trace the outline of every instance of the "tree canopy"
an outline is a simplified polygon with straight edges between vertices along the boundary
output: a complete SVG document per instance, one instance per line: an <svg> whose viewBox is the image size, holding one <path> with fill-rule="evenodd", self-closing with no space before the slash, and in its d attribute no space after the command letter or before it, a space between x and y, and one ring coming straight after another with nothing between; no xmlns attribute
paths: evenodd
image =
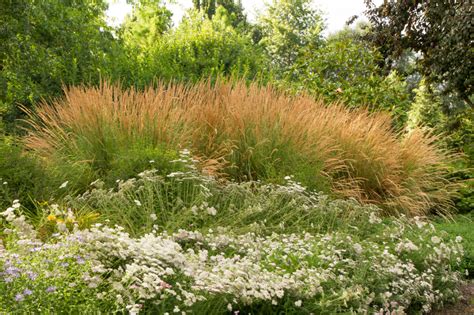
<svg viewBox="0 0 474 315"><path fill-rule="evenodd" d="M388 66L393 65L393 60L399 57L406 49L410 49L421 54L420 69L429 81L443 84L443 90L447 93L454 91L467 103L473 106L474 52L472 45L474 10L471 1L418 0L414 1L386 1L378 7L371 0L365 0L367 7L366 15L372 25L373 30L367 38L374 42L388 62Z"/></svg>

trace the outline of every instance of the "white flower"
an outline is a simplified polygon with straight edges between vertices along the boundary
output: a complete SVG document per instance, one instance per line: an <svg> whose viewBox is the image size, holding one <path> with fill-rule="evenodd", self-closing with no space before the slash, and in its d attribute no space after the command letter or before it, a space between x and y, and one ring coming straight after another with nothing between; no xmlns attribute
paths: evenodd
<svg viewBox="0 0 474 315"><path fill-rule="evenodd" d="M57 227L60 232L64 232L63 233L68 231L68 229L65 223L63 222L57 222Z"/></svg>
<svg viewBox="0 0 474 315"><path fill-rule="evenodd" d="M382 222L382 220L378 217L376 213L372 212L371 212L369 216L369 223L372 224L377 224Z"/></svg>
<svg viewBox="0 0 474 315"><path fill-rule="evenodd" d="M150 160L149 162L150 164L155 163L155 160Z"/></svg>
<svg viewBox="0 0 474 315"><path fill-rule="evenodd" d="M142 205L140 201L138 200L134 200L134 202L137 206L141 206Z"/></svg>
<svg viewBox="0 0 474 315"><path fill-rule="evenodd" d="M7 185L8 183L9 182L5 181L4 180L3 185Z"/></svg>
<svg viewBox="0 0 474 315"><path fill-rule="evenodd" d="M68 181L66 181L60 185L59 188L60 189L64 188L68 185Z"/></svg>
<svg viewBox="0 0 474 315"><path fill-rule="evenodd" d="M361 245L357 243L356 242L353 246L354 249L357 254L361 254L363 249Z"/></svg>
<svg viewBox="0 0 474 315"><path fill-rule="evenodd" d="M227 309L230 313L232 310L232 305L233 304L229 303L227 305Z"/></svg>
<svg viewBox="0 0 474 315"><path fill-rule="evenodd" d="M208 207L207 210L208 214L214 216L217 214L217 210L213 207Z"/></svg>
<svg viewBox="0 0 474 315"><path fill-rule="evenodd" d="M441 242L441 239L439 237L435 236L433 236L432 238L431 236L431 241L435 244L437 244Z"/></svg>
<svg viewBox="0 0 474 315"><path fill-rule="evenodd" d="M153 214L150 214L150 219L151 217L152 221L156 221L157 219L157 215L155 213L151 213Z"/></svg>
<svg viewBox="0 0 474 315"><path fill-rule="evenodd" d="M53 210L55 215L61 215L62 213L59 208L59 205L58 204L55 204L51 205L52 210Z"/></svg>
<svg viewBox="0 0 474 315"><path fill-rule="evenodd" d="M303 301L299 300L294 303L296 305L294 306L301 307L302 303L302 302Z"/></svg>
<svg viewBox="0 0 474 315"><path fill-rule="evenodd" d="M458 243L462 242L463 238L460 236L456 236L455 241Z"/></svg>
<svg viewBox="0 0 474 315"><path fill-rule="evenodd" d="M180 310L178 306L175 306L173 310L174 313L176 313L180 312Z"/></svg>

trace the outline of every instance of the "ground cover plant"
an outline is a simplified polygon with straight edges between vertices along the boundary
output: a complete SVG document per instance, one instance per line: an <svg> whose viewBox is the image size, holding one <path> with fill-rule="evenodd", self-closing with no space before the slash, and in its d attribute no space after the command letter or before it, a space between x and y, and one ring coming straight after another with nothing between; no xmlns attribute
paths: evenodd
<svg viewBox="0 0 474 315"><path fill-rule="evenodd" d="M238 222L224 226L232 219L220 200L211 198L213 184L206 175L198 186L209 187L207 204L190 208L196 226L165 224L189 215L179 197L171 200L182 213L148 205L145 199L134 199L133 203L145 213L152 225L131 235L122 227L114 224L106 213L102 223L85 222L87 210L80 211L55 204L48 207L43 219L33 228L18 200L2 214L2 248L0 252L0 269L1 311L20 312L127 312L132 314L152 312L225 314L232 311L244 313L264 314L281 312L298 314L371 313L384 314L388 312L400 313L427 312L446 303L456 301L459 295L457 286L461 281L462 238L450 239L435 229L433 225L419 218L381 219L381 210L374 206L363 206L355 201L329 201L327 196L307 192L294 181L282 186L258 183L275 202L265 204L269 209L261 208L263 196L252 198L253 190L246 184L229 184L240 186L242 204L234 206L238 217L254 218L254 224L249 227ZM307 224L286 225L277 220L260 220L286 203L285 212L304 217ZM99 199L110 205L110 199L122 200L125 209L129 206L123 196L96 193L94 198L78 197L83 204L101 211ZM198 181L195 170L181 173L183 181ZM150 191L137 184L134 189L137 195L150 196ZM163 181L146 172L141 176L146 182ZM168 178L176 190L187 190L173 180L176 174Z"/></svg>
<svg viewBox="0 0 474 315"><path fill-rule="evenodd" d="M474 214L471 210L471 212L467 214L462 214L458 215L453 218L449 219L444 219L438 218L434 221L435 225L438 230L442 230L448 232L451 236L455 237L457 235L463 237L463 246L465 251L465 255L462 267L468 271L468 276L471 280L474 276L474 234L473 230L474 218Z"/></svg>
<svg viewBox="0 0 474 315"><path fill-rule="evenodd" d="M126 154L138 152L142 170L149 160L167 164L168 153L184 147L190 148L201 162L201 168L206 172L237 181L254 180L277 182L290 173L310 189L333 193L379 205L390 213L424 214L435 208L441 211L448 211L454 188L446 177L450 157L435 142L435 138L415 127L409 134L399 134L392 129L389 116L382 113L370 113L364 110L348 110L338 104L325 104L305 95L290 96L271 88L242 82L218 82L214 84L204 81L196 85L168 84L159 83L143 92L105 83L98 87L70 87L65 90L65 97L51 104L43 103L35 113L29 111L31 128L24 142L34 152L56 173L82 183L82 190L90 182L102 176L114 175L114 165L127 158Z"/></svg>

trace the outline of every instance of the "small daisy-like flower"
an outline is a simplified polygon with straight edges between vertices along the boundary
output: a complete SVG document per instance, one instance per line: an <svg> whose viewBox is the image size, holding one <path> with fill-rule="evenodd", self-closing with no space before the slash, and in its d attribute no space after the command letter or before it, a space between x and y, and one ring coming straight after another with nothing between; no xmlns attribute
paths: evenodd
<svg viewBox="0 0 474 315"><path fill-rule="evenodd" d="M68 186L68 181L66 181L62 183L59 187L60 189L65 188L66 188L67 184Z"/></svg>
<svg viewBox="0 0 474 315"><path fill-rule="evenodd" d="M437 244L441 242L441 239L439 237L435 236L433 236L432 238L431 236L431 241L435 244Z"/></svg>
<svg viewBox="0 0 474 315"><path fill-rule="evenodd" d="M456 236L455 241L458 243L462 242L463 238L460 236Z"/></svg>
<svg viewBox="0 0 474 315"><path fill-rule="evenodd" d="M26 288L23 292L23 295L28 296L26 295L31 295L33 293L30 289Z"/></svg>
<svg viewBox="0 0 474 315"><path fill-rule="evenodd" d="M15 297L15 301L23 301L24 299L24 295L19 293L19 295L18 293Z"/></svg>
<svg viewBox="0 0 474 315"><path fill-rule="evenodd" d="M36 273L29 271L28 270L27 275L29 279L34 281L37 277L38 275Z"/></svg>
<svg viewBox="0 0 474 315"><path fill-rule="evenodd" d="M157 219L157 215L155 213L151 213L153 214L150 214L150 217L152 221L156 221Z"/></svg>
<svg viewBox="0 0 474 315"><path fill-rule="evenodd" d="M217 210L213 207L209 207L208 209L207 207L207 211L209 215L215 216L217 214Z"/></svg>
<svg viewBox="0 0 474 315"><path fill-rule="evenodd" d="M294 306L301 307L302 303L302 302L303 301L299 300L294 303L296 305Z"/></svg>
<svg viewBox="0 0 474 315"><path fill-rule="evenodd" d="M55 292L56 291L56 287L54 286L49 286L45 291L49 293Z"/></svg>
<svg viewBox="0 0 474 315"><path fill-rule="evenodd" d="M142 205L140 201L138 200L134 200L134 202L137 206L141 206Z"/></svg>
<svg viewBox="0 0 474 315"><path fill-rule="evenodd" d="M360 244L356 243L353 246L354 249L357 254L361 254L363 250L362 246Z"/></svg>

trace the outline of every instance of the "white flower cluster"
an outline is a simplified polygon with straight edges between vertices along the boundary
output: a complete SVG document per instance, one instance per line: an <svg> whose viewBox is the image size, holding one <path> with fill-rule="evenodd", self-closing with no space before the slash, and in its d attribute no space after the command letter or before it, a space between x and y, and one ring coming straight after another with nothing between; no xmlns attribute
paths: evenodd
<svg viewBox="0 0 474 315"><path fill-rule="evenodd" d="M448 268L448 262L462 254L462 248L456 243L448 244L428 239L416 245L410 240L401 238L399 243L392 247L371 241L356 241L342 232L329 235L288 235L276 234L261 236L251 233L234 236L211 232L205 235L195 232L182 230L172 235L151 233L137 239L131 238L120 228L95 227L89 230L78 232L68 237L80 239L85 245L84 250L97 259L112 276L108 279L117 296L130 308L150 302L160 304L172 297L180 303L180 310L184 310L213 296L233 297L225 302L234 310L246 305L265 302L277 305L284 302L288 296L297 298L295 305L307 305L316 310L345 308L360 312L375 311L403 313L414 303L421 303L424 312L428 312L433 305L456 296L456 285L460 280L460 275ZM423 251L427 253L422 261L414 261L404 255L405 251ZM122 261L121 265L117 268L117 261ZM387 236L393 234L387 230Z"/></svg>
<svg viewBox="0 0 474 315"><path fill-rule="evenodd" d="M252 305L266 304L277 306L291 301L292 307L305 309L308 313L326 311L354 313L403 314L415 305L421 307L418 311L429 312L433 306L456 298L459 294L455 286L461 281L460 273L452 270L452 265L462 254L461 240L447 242L432 229L409 224L403 217L396 225L387 226L379 238L362 239L344 232L259 235L255 233L233 234L222 229L205 233L181 230L173 234L153 232L134 239L120 227L109 227L98 224L87 230L66 230L55 236L51 244L40 244L31 234L32 228L16 213L20 206L17 202L1 214L19 237L17 243L24 252L56 248L61 250L61 265L74 256L75 264L81 264L84 256L91 267L81 278L91 290L101 290L96 296L101 299L113 298L118 308L132 314L152 308L175 313L189 313L198 305L219 299L223 309L237 311ZM13 254L2 251L0 255L0 266L6 266ZM1 271L0 283L15 269ZM47 291L52 292L60 288L47 287ZM75 249L69 254L67 249ZM50 277L58 276L51 272Z"/></svg>

